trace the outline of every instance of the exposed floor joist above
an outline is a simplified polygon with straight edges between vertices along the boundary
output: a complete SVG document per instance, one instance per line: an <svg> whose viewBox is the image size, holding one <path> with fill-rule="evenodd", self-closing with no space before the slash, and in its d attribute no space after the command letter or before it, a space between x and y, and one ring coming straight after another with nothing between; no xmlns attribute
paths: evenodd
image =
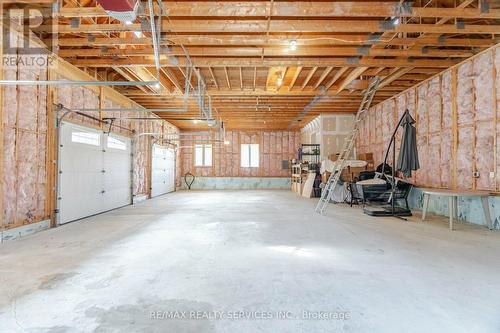
<svg viewBox="0 0 500 333"><path fill-rule="evenodd" d="M120 88L121 92L148 108L161 108L180 105L185 85L186 51L207 84L207 92L213 99L213 106L228 128L254 128L287 129L292 121L316 95L328 96L311 108L302 121L307 121L320 112L355 112L370 78L379 75L383 81L374 103L382 101L491 46L500 41L500 5L497 1L479 0L440 0L428 1L418 0L413 2L399 1L341 1L163 1L165 11L162 16L160 46L160 88L138 87ZM64 0L57 22L59 55L75 65L100 77L112 77L116 80L149 80L155 64L147 2L143 2L137 20L128 24L113 19L93 0ZM185 113L160 113L161 117L170 120L182 129L195 129L206 125L189 121L200 116L196 104L192 102ZM44 40L48 40L52 29L51 22L45 22L33 30ZM160 6L154 5L155 16L160 14ZM292 127L302 127L300 121Z"/></svg>

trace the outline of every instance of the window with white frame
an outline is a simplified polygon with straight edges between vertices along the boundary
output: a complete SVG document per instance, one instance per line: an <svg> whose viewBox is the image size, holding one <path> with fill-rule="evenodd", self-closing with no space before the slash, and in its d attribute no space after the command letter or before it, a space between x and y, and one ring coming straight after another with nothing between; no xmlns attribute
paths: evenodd
<svg viewBox="0 0 500 333"><path fill-rule="evenodd" d="M115 149L120 150L126 150L127 148L127 146L126 141L123 140L115 137L109 136L108 135L107 142L107 148Z"/></svg>
<svg viewBox="0 0 500 333"><path fill-rule="evenodd" d="M255 167L255 168L259 167L259 144L241 144L241 167Z"/></svg>
<svg viewBox="0 0 500 333"><path fill-rule="evenodd" d="M83 131L79 130L76 130L71 132L71 142L85 144L96 146L100 146L100 135L99 133Z"/></svg>
<svg viewBox="0 0 500 333"><path fill-rule="evenodd" d="M196 144L195 147L195 166L200 167L207 167L212 166L212 145L210 144Z"/></svg>

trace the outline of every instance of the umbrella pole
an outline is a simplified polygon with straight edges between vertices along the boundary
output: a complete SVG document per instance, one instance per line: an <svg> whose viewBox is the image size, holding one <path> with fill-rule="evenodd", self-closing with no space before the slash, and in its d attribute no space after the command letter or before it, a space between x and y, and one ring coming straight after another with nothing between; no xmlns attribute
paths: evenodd
<svg viewBox="0 0 500 333"><path fill-rule="evenodd" d="M392 169L391 194L391 212L392 216L396 217L403 220L407 221L407 219L397 215L395 212L395 199L394 201L395 193L395 183L396 185L395 174L396 163L395 158L396 153L395 150L395 139L397 132L403 121L409 112L407 108L404 113L398 122L394 130L386 152L382 169L382 175L386 174L385 173L385 165L386 165L390 150L392 144L393 152L393 165Z"/></svg>

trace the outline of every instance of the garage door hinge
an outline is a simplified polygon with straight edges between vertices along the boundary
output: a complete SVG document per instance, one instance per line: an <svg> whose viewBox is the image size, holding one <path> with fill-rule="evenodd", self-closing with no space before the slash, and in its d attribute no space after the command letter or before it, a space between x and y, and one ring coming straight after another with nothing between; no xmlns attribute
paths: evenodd
<svg viewBox="0 0 500 333"><path fill-rule="evenodd" d="M60 212L59 209L55 209L54 212L54 214L58 214Z"/></svg>
<svg viewBox="0 0 500 333"><path fill-rule="evenodd" d="M59 174L62 174L63 173L61 169L59 172Z"/></svg>

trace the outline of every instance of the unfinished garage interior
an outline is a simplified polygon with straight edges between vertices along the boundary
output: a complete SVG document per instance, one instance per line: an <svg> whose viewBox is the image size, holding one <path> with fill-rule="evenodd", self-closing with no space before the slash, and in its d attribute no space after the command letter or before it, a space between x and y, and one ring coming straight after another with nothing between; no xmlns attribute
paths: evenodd
<svg viewBox="0 0 500 333"><path fill-rule="evenodd" d="M2 0L0 91L0 332L60 333L93 332L308 332L500 332L500 0L306 1Z"/></svg>

